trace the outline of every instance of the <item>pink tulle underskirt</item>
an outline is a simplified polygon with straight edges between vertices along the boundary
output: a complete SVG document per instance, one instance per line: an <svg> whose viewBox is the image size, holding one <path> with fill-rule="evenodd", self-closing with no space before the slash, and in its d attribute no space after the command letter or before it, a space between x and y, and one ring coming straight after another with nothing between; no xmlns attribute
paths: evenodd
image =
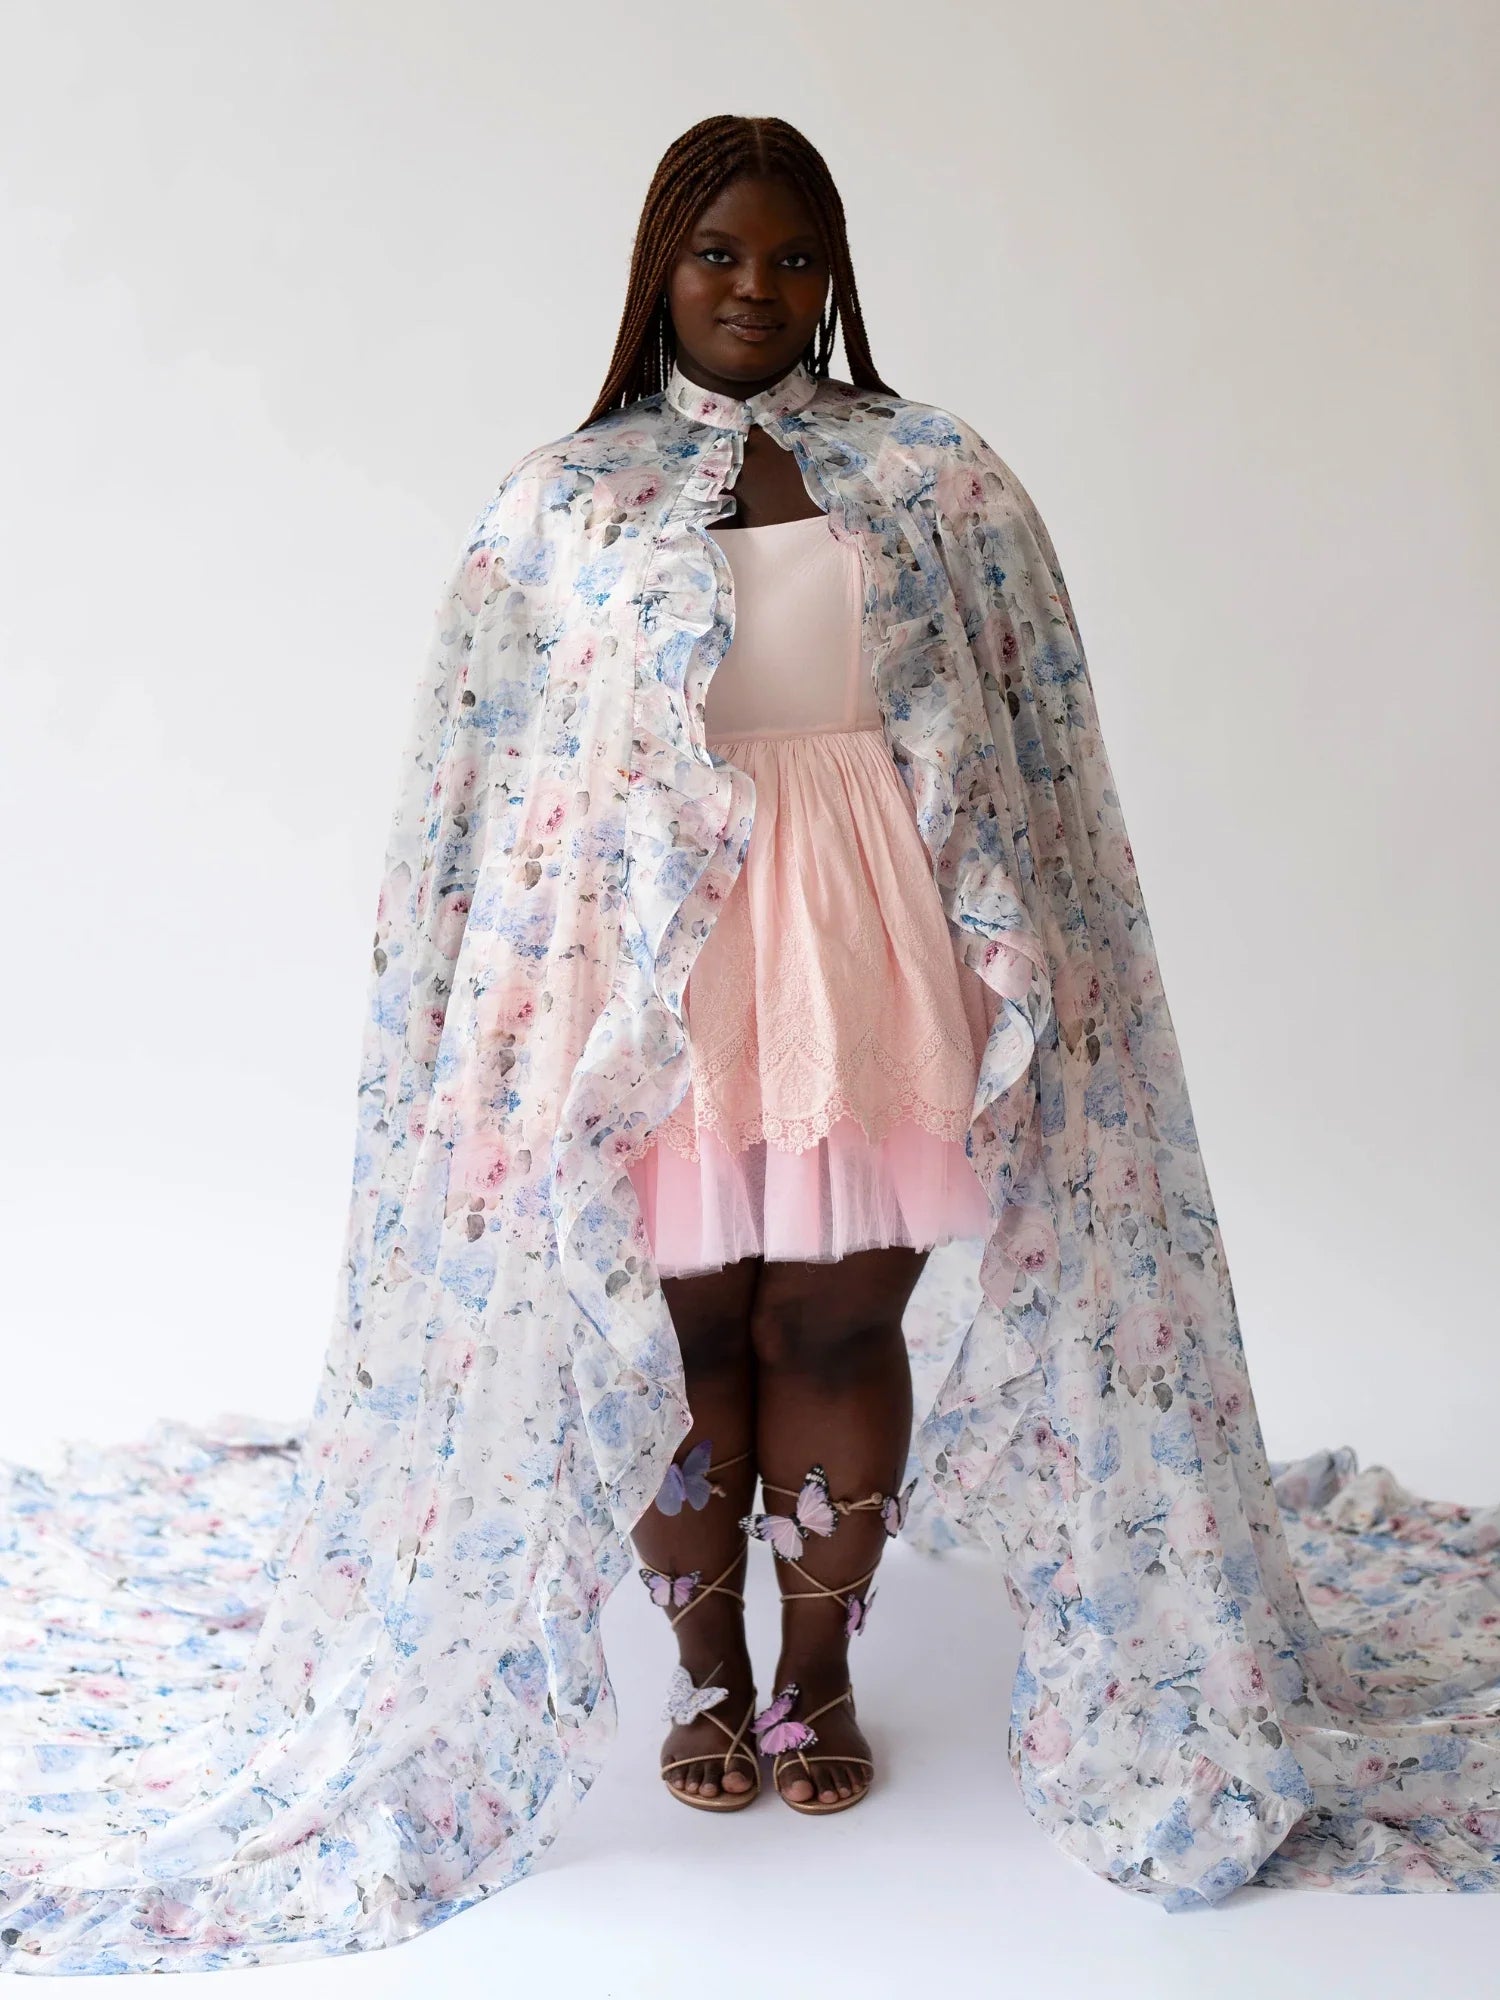
<svg viewBox="0 0 1500 2000"><path fill-rule="evenodd" d="M912 1123L902 1123L872 1142L854 1119L841 1117L815 1145L795 1154L761 1141L734 1152L711 1129L699 1128L699 1159L692 1160L668 1146L654 1145L628 1165L661 1277L705 1273L754 1254L778 1261L829 1262L868 1248L902 1245L924 1250L948 1241L987 1235L991 1219L989 1200L960 1142L937 1136Z"/></svg>

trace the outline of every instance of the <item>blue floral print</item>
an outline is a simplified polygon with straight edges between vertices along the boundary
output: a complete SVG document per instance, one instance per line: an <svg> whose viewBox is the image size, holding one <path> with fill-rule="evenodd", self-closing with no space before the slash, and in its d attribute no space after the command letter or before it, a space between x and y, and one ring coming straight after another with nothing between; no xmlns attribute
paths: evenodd
<svg viewBox="0 0 1500 2000"><path fill-rule="evenodd" d="M616 1723L599 1610L630 1564L626 1538L691 1425L678 1348L625 1164L689 1086L683 988L744 858L756 806L750 777L704 747L704 692L733 635L733 584L710 535L754 423L794 454L809 495L860 553L867 661L957 953L985 984L991 1016L967 1142L993 1210L985 1242L934 1252L907 1319L922 1408L909 1538L992 1549L1023 1633L1007 1741L1025 1804L1045 1833L1101 1877L1181 1911L1253 1886L1463 1890L1500 1888L1500 1515L1419 1500L1345 1450L1273 1467L1264 1450L1226 1264L1144 902L1069 597L1045 526L1013 473L952 413L797 369L742 403L685 380L522 458L475 521L440 606L405 745L375 930L340 1301L310 1422L298 1432L164 1429L135 1449L76 1454L58 1477L11 1469L0 1527L0 1959L17 1973L205 1969L371 1949L413 1936L523 1876L591 1785Z"/></svg>

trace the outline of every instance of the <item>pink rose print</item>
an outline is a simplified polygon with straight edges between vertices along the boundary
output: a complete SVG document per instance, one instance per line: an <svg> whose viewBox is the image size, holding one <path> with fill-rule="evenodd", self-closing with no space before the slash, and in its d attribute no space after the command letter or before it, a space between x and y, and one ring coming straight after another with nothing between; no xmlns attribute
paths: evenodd
<svg viewBox="0 0 1500 2000"><path fill-rule="evenodd" d="M1180 1553L1189 1555L1208 1554L1218 1547L1219 1527L1212 1505L1207 1499L1192 1493L1184 1493L1174 1502L1166 1517L1166 1531L1171 1545Z"/></svg>
<svg viewBox="0 0 1500 2000"><path fill-rule="evenodd" d="M464 568L460 590L461 601L468 612L477 613L484 603L495 562L494 552L486 548L475 551Z"/></svg>
<svg viewBox="0 0 1500 2000"><path fill-rule="evenodd" d="M1176 1354L1177 1336L1170 1317L1165 1308L1150 1300L1129 1309L1121 1316L1110 1337L1118 1364L1132 1375L1142 1375L1153 1367L1166 1366Z"/></svg>
<svg viewBox="0 0 1500 2000"><path fill-rule="evenodd" d="M1198 1676L1198 1684L1205 1698L1222 1714L1231 1720L1245 1711L1266 1706L1268 1698L1264 1678L1253 1650L1243 1645L1223 1647L1212 1654Z"/></svg>
<svg viewBox="0 0 1500 2000"><path fill-rule="evenodd" d="M1029 1721L1021 1734L1022 1744L1030 1762L1044 1768L1061 1762L1072 1746L1072 1731L1059 1707L1050 1703Z"/></svg>
<svg viewBox="0 0 1500 2000"><path fill-rule="evenodd" d="M1003 1253L1017 1268L1034 1272L1045 1270L1055 1262L1058 1254L1057 1237L1049 1216L1038 1208L1009 1206L1002 1216L996 1239Z"/></svg>
<svg viewBox="0 0 1500 2000"><path fill-rule="evenodd" d="M664 489L662 475L652 468L633 468L600 475L594 482L593 493L595 508L608 514L627 514L643 510L657 500Z"/></svg>
<svg viewBox="0 0 1500 2000"><path fill-rule="evenodd" d="M939 512L944 515L956 515L977 512L985 503L985 489L982 477L974 468L962 465L954 465L944 469L935 482L935 498Z"/></svg>

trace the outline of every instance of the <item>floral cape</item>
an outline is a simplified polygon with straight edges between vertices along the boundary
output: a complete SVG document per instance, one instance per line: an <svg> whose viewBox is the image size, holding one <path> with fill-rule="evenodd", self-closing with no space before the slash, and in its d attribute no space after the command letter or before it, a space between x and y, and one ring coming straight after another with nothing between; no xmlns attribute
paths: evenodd
<svg viewBox="0 0 1500 2000"><path fill-rule="evenodd" d="M199 1969L369 1948L411 1936L524 1874L590 1785L615 1724L599 1613L690 1420L676 1341L624 1163L689 1085L682 996L692 964L743 861L755 811L752 781L704 747L704 690L733 633L732 579L710 535L753 423L794 453L809 494L860 552L866 657L955 945L986 986L991 1020L968 1140L994 1219L968 1265L933 1258L951 1313L924 1348L933 1299L918 1286L912 1344L938 1375L913 1451L924 1482L910 1530L929 1548L966 1540L993 1549L1024 1635L1009 1724L1010 1757L1030 1813L1065 1851L1113 1882L1181 1910L1272 1883L1375 1889L1500 1887L1500 1520L1419 1501L1340 1451L1285 1469L1268 1463L1159 966L1074 616L1049 536L1022 485L972 427L943 409L813 376L802 365L743 403L686 380L523 457L477 519L452 576L416 696L377 915L341 1304L306 1434L162 1431L134 1451L76 1456L60 1480L13 1470L6 1485L0 1805L0 1954L11 1971Z"/></svg>

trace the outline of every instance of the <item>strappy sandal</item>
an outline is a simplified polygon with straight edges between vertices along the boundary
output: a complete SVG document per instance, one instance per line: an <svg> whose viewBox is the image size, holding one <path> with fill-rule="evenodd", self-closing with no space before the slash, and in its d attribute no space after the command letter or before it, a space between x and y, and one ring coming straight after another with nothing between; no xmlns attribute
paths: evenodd
<svg viewBox="0 0 1500 2000"><path fill-rule="evenodd" d="M681 1725L703 1718L714 1725L727 1739L726 1749L669 1761L660 1765L660 1773L674 1799L700 1810L724 1812L739 1811L756 1800L762 1786L759 1758L746 1740L756 1708L753 1694L739 1727L733 1730L709 1710L725 1698L727 1690L710 1686L696 1687L684 1667L677 1667L661 1719ZM721 1763L721 1788L713 1798L690 1794L671 1782L667 1774L676 1769L716 1762ZM734 1794L723 1789L722 1780L735 1760L744 1763L753 1779L750 1789Z"/></svg>
<svg viewBox="0 0 1500 2000"><path fill-rule="evenodd" d="M807 1751L818 1739L811 1723L846 1702L853 1714L853 1685L800 1720L790 1716L800 1691L796 1683L790 1683L752 1724L762 1753L773 1755L773 1784L784 1805L801 1814L816 1815L840 1812L862 1801L870 1790L875 1768L872 1760L854 1753L807 1755ZM824 1801L816 1796L818 1788L811 1766L820 1763L864 1766L870 1774L864 1785L847 1798ZM793 1801L781 1787L782 1768L793 1761L800 1766L814 1787L814 1797L807 1801Z"/></svg>
<svg viewBox="0 0 1500 2000"><path fill-rule="evenodd" d="M795 1503L789 1515L752 1514L741 1523L747 1534L770 1543L781 1564L799 1574L810 1588L781 1592L783 1602L832 1598L844 1606L844 1635L850 1638L863 1630L875 1592L867 1588L879 1564L874 1564L861 1576L839 1585L825 1584L805 1570L797 1560L809 1536L831 1537L844 1515L877 1511L889 1538L900 1534L915 1481L896 1494L873 1493L854 1501L834 1500L821 1464L811 1468L799 1490L787 1489L762 1481L765 1493L786 1495ZM818 1739L811 1723L845 1702L854 1713L852 1686L802 1719L791 1715L800 1691L791 1682L751 1724L760 1750L773 1757L773 1783L786 1806L805 1815L843 1811L865 1799L876 1769L871 1759L855 1753L809 1757L805 1754ZM792 1801L780 1788L781 1768L791 1759L800 1764L817 1790L810 1766L816 1762L865 1766L871 1777L847 1799Z"/></svg>
<svg viewBox="0 0 1500 2000"><path fill-rule="evenodd" d="M674 1670L661 1718L680 1726L706 1719L727 1739L724 1750L703 1752L660 1764L660 1774L674 1800L699 1810L721 1812L739 1811L758 1798L762 1780L759 1758L747 1739L755 1711L754 1693L738 1728L733 1729L711 1710L726 1698L728 1690L712 1685L712 1673L704 1684L696 1684L681 1663ZM738 1551L713 1582L703 1584L699 1570L675 1576L643 1565L638 1571L654 1603L670 1613L669 1622L673 1628L709 1595L720 1594L744 1606L744 1594L728 1587L726 1580L740 1563L742 1552ZM710 1473L743 1461L747 1453L709 1469L706 1444L690 1454L682 1467L672 1466L655 1505L674 1515L684 1503L700 1509L711 1495L722 1497L722 1489L710 1484ZM669 1774L677 1769L718 1762L722 1768L720 1789L712 1798L691 1794L672 1782ZM753 1780L743 1793L723 1790L722 1779L735 1762L744 1767ZM701 1453L703 1465L694 1466Z"/></svg>

